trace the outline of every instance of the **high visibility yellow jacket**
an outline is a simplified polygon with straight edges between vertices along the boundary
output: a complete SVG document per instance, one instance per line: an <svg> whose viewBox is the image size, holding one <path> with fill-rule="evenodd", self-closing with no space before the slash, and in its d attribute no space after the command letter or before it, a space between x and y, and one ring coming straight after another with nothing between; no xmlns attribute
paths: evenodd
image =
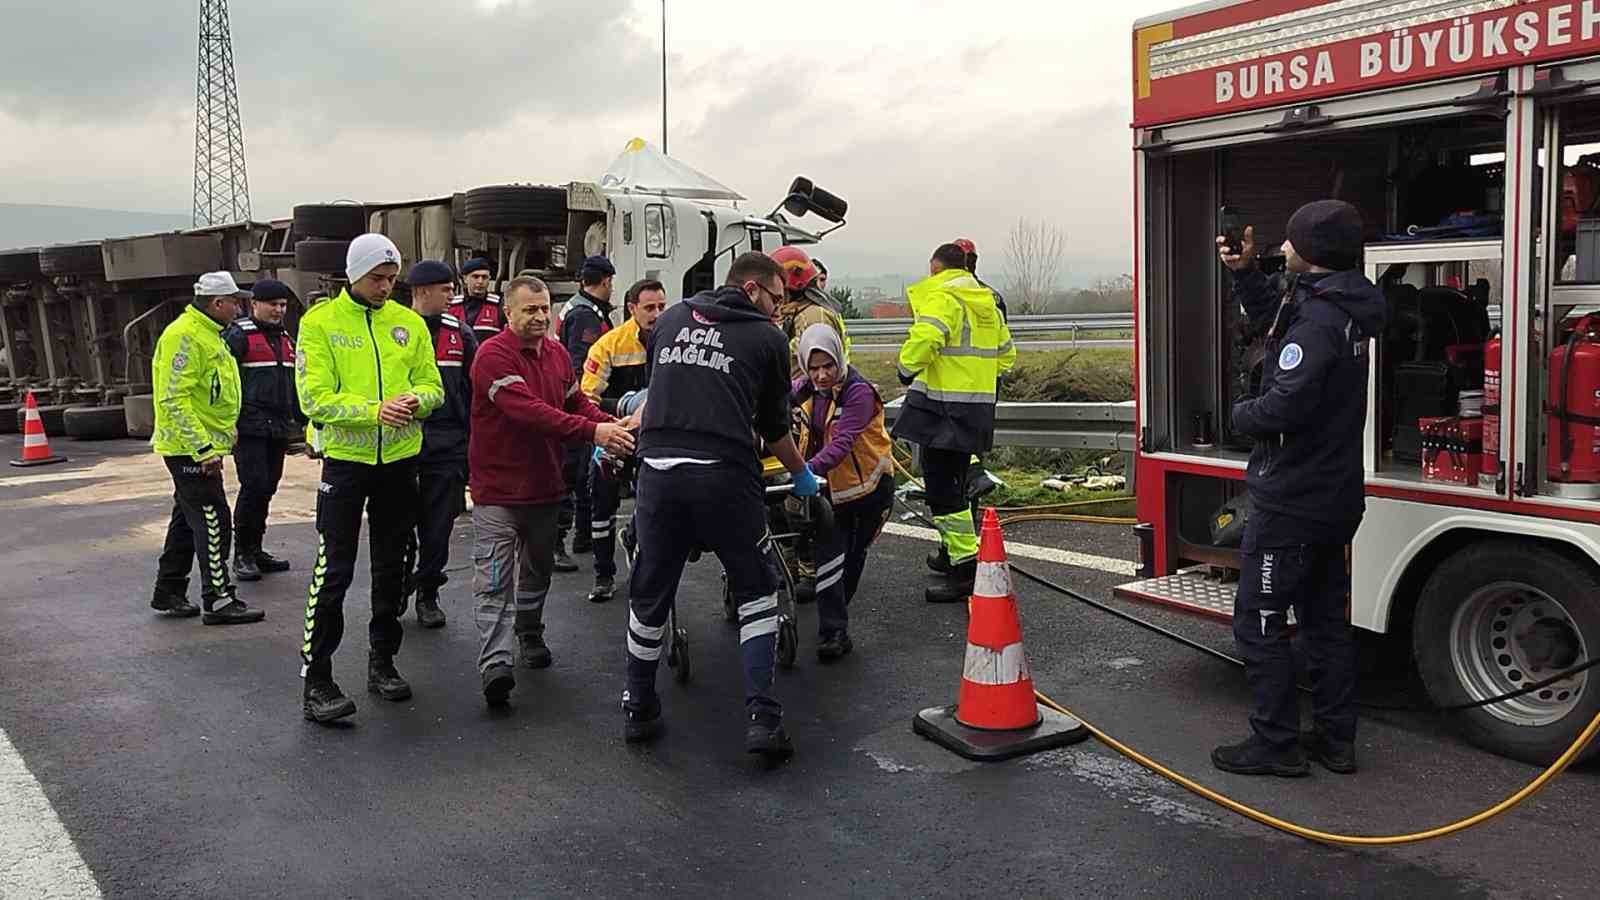
<svg viewBox="0 0 1600 900"><path fill-rule="evenodd" d="M302 409L312 423L314 445L328 458L367 464L384 464L419 455L423 441L420 420L444 403L444 391L428 327L419 315L395 301L374 309L344 291L335 298L316 305L301 319L296 358L297 391ZM410 392L420 400L414 421L395 429L380 423L378 414L381 403Z"/></svg>
<svg viewBox="0 0 1600 900"><path fill-rule="evenodd" d="M186 456L202 461L230 453L241 404L241 386L238 365L220 335L224 327L192 305L164 329L157 343L152 366L155 415L155 428L151 443L156 453L165 456Z"/></svg>
<svg viewBox="0 0 1600 900"><path fill-rule="evenodd" d="M957 269L946 269L910 287L907 293L915 320L898 356L898 375L909 388L893 436L938 449L982 453L992 448L998 375L1013 368L1017 356L1008 327L996 306L993 292L981 285L971 273Z"/></svg>
<svg viewBox="0 0 1600 900"><path fill-rule="evenodd" d="M624 395L647 387L649 374L643 337L636 319L630 318L619 327L606 332L589 348L581 373L581 388L604 412L617 415L617 402Z"/></svg>

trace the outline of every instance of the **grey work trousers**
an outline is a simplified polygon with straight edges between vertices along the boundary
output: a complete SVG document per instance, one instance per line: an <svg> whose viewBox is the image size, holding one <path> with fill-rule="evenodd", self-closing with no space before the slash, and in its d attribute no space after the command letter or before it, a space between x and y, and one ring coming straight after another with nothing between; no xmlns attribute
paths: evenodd
<svg viewBox="0 0 1600 900"><path fill-rule="evenodd" d="M473 509L474 541L473 547L475 616L480 638L479 671L496 665L513 666L520 636L543 637L543 608L550 587L558 528L559 503L517 506L478 505Z"/></svg>

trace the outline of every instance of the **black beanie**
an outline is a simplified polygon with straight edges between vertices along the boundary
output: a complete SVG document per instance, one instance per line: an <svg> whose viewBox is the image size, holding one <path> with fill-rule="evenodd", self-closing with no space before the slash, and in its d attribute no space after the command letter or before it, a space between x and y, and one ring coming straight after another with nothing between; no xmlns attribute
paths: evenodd
<svg viewBox="0 0 1600 900"><path fill-rule="evenodd" d="M1319 200L1304 205L1291 216L1287 228L1287 236L1297 255L1310 264L1336 271L1356 269L1362 261L1364 242L1364 226L1360 215L1356 208L1347 202L1335 200Z"/></svg>

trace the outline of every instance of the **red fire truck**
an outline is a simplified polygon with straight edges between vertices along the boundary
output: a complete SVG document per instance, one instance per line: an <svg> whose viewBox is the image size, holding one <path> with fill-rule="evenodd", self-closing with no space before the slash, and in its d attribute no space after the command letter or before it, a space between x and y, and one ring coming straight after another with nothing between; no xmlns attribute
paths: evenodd
<svg viewBox="0 0 1600 900"><path fill-rule="evenodd" d="M1238 566L1237 534L1250 442L1230 429L1230 405L1259 386L1261 340L1235 306L1213 242L1228 219L1253 224L1263 267L1273 267L1288 216L1302 202L1333 196L1358 206L1369 230L1363 266L1389 302L1389 325L1372 346L1365 447L1367 516L1352 545L1351 622L1372 632L1408 634L1415 664L1434 702L1449 707L1513 693L1600 656L1600 185L1600 0L1322 0L1216 0L1137 22L1133 36L1139 520L1144 545L1141 580L1118 588L1119 595L1227 618ZM1600 667L1503 701L1454 713L1468 738L1500 754L1548 762L1600 711Z"/></svg>

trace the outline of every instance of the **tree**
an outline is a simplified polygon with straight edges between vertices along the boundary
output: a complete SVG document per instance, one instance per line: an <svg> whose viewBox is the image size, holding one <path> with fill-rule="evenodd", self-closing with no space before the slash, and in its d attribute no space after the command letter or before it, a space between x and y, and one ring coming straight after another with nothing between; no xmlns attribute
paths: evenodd
<svg viewBox="0 0 1600 900"><path fill-rule="evenodd" d="M855 306L854 301L853 289L845 286L836 286L828 289L828 295L840 311L841 317L845 319L855 319L863 317Z"/></svg>
<svg viewBox="0 0 1600 900"><path fill-rule="evenodd" d="M1011 315L1030 315L1042 312L1057 289L1062 274L1065 234L1052 223L1023 219L1018 220L1010 230L1006 252L1008 275L1006 298Z"/></svg>

